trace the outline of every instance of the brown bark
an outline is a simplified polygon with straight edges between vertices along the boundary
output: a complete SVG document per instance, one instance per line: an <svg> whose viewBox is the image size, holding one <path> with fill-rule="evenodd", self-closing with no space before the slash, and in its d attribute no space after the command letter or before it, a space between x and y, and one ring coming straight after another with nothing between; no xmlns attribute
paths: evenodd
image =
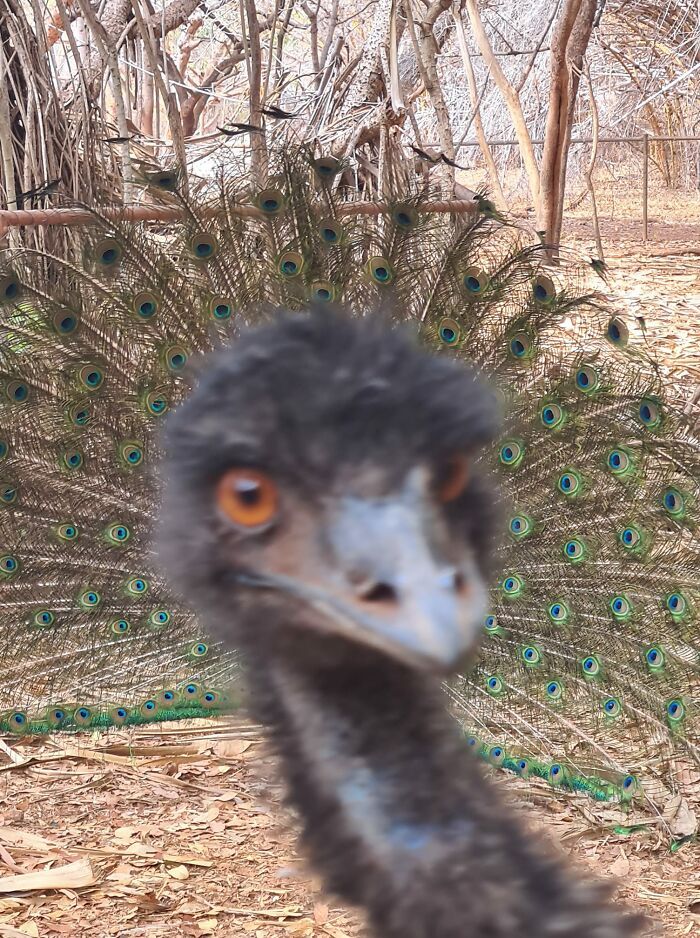
<svg viewBox="0 0 700 938"><path fill-rule="evenodd" d="M260 28L257 16L254 0L245 0L248 51L247 60L249 84L250 122L256 125L260 125L262 121L261 107L262 103L261 95L262 83L262 58L260 42ZM253 133L250 140L252 152L251 173L254 184L260 187L263 183L267 172L267 155L264 135Z"/></svg>
<svg viewBox="0 0 700 938"><path fill-rule="evenodd" d="M550 46L551 75L549 100L540 177L540 197L538 207L538 230L544 231L545 242L556 249L561 237L566 170L576 100L584 55L591 35L596 9L596 0L567 0L556 23Z"/></svg>
<svg viewBox="0 0 700 938"><path fill-rule="evenodd" d="M419 24L418 36L415 30L413 20L413 12L411 0L407 0L407 20L415 48L416 60L425 89L429 96L435 113L441 149L450 159L454 159L455 151L449 116L437 70L437 56L439 49L433 30L434 25L439 15L447 10L453 4L448 0L439 0L431 5L427 15Z"/></svg>

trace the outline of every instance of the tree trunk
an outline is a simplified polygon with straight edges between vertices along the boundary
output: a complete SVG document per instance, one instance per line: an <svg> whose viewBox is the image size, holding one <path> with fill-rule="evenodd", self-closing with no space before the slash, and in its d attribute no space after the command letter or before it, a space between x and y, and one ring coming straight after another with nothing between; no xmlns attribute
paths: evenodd
<svg viewBox="0 0 700 938"><path fill-rule="evenodd" d="M551 64L550 92L540 177L540 195L537 211L538 230L544 232L544 242L556 252L561 238L566 171L576 99L584 55L591 35L596 9L596 0L566 0L555 26L550 48Z"/></svg>

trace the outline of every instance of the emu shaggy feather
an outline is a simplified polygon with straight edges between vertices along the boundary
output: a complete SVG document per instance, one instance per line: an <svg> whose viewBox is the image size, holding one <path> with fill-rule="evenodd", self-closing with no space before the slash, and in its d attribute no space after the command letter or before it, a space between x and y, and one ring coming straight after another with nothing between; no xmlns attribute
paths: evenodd
<svg viewBox="0 0 700 938"><path fill-rule="evenodd" d="M607 900L605 887L585 881L524 830L469 752L455 722L448 716L438 677L357 643L324 633L302 600L245 584L256 572L257 546L228 527L216 513L213 492L216 480L229 466L246 465L264 469L312 518L321 516L326 501L371 468L388 490L414 466L435 465L455 451L476 451L498 433L496 398L462 364L421 352L409 339L370 320L354 321L326 313L283 318L246 335L212 362L189 401L170 419L166 442L166 486L160 552L172 581L203 616L212 634L245 652L253 709L269 729L286 773L290 800L302 817L304 846L332 892L364 909L378 938L535 938L616 938L639 933L641 920L626 915ZM488 577L497 510L491 483L475 473L463 495L452 504L443 522L450 537L470 544L483 575ZM277 536L274 528L261 535L268 543Z"/></svg>

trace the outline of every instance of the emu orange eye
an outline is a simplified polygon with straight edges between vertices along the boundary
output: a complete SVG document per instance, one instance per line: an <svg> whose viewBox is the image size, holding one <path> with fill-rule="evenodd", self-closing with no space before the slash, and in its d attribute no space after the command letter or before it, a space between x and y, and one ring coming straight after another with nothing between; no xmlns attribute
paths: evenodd
<svg viewBox="0 0 700 938"><path fill-rule="evenodd" d="M439 499L444 503L452 501L459 497L465 489L469 479L469 463L467 457L463 455L457 455L447 462L439 480L438 493Z"/></svg>
<svg viewBox="0 0 700 938"><path fill-rule="evenodd" d="M263 526L273 520L277 513L278 501L278 491L273 481L264 473L255 469L235 468L226 472L219 480L216 491L216 498L218 506L225 516L240 527L251 528Z"/></svg>

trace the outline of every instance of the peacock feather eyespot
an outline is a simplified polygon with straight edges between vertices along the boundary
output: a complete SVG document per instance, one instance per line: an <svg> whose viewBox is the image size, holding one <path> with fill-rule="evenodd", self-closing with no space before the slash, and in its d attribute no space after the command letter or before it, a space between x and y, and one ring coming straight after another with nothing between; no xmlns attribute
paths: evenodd
<svg viewBox="0 0 700 938"><path fill-rule="evenodd" d="M209 651L209 648L207 644L203 642L199 642L190 647L190 655L195 658L201 658L206 657Z"/></svg>
<svg viewBox="0 0 700 938"><path fill-rule="evenodd" d="M220 700L220 698L217 692L212 690L205 690L202 694L201 700L202 704L205 708L212 708L217 706Z"/></svg>
<svg viewBox="0 0 700 938"><path fill-rule="evenodd" d="M9 444L4 440L0 440L0 461L4 460L7 456L9 452Z"/></svg>
<svg viewBox="0 0 700 938"><path fill-rule="evenodd" d="M18 735L23 734L28 730L29 723L27 714L23 711L14 711L9 714L7 722L10 732L14 733Z"/></svg>
<svg viewBox="0 0 700 938"><path fill-rule="evenodd" d="M319 235L322 241L329 245L336 245L340 243L344 240L345 232L341 224L333 219L327 219L320 222Z"/></svg>
<svg viewBox="0 0 700 938"><path fill-rule="evenodd" d="M52 728L59 728L66 720L68 716L68 712L63 707L57 706L52 706L47 709L45 716L46 721Z"/></svg>
<svg viewBox="0 0 700 938"><path fill-rule="evenodd" d="M530 763L527 759L520 759L517 761L516 768L518 773L520 777L525 778L529 777L531 768Z"/></svg>
<svg viewBox="0 0 700 938"><path fill-rule="evenodd" d="M30 400L30 392L29 385L25 382L21 380L13 380L7 383L5 390L6 396L11 403L16 404L24 404Z"/></svg>
<svg viewBox="0 0 700 938"><path fill-rule="evenodd" d="M585 678L595 678L601 675L602 671L602 665L598 655L589 655L580 660L580 667Z"/></svg>
<svg viewBox="0 0 700 938"><path fill-rule="evenodd" d="M126 707L118 706L109 711L109 717L114 725L123 725L127 720L129 716L129 711Z"/></svg>
<svg viewBox="0 0 700 938"><path fill-rule="evenodd" d="M405 203L395 205L391 212L391 218L397 228L402 231L409 231L416 226L418 220L418 216L414 207Z"/></svg>
<svg viewBox="0 0 700 938"><path fill-rule="evenodd" d="M517 331L509 340L508 346L510 355L518 360L525 361L531 359L534 354L536 347L535 343L531 335L524 331Z"/></svg>
<svg viewBox="0 0 700 938"><path fill-rule="evenodd" d="M578 564L584 562L587 558L587 547L585 542L581 537L572 538L565 542L563 549L563 554L566 559L573 564Z"/></svg>
<svg viewBox="0 0 700 938"><path fill-rule="evenodd" d="M224 321L231 318L233 311L232 303L226 298L218 296L213 298L209 304L209 311L212 318L218 321Z"/></svg>
<svg viewBox="0 0 700 938"><path fill-rule="evenodd" d="M176 694L173 690L167 689L163 689L157 696L158 703L165 707L171 706L175 703L176 699Z"/></svg>
<svg viewBox="0 0 700 938"><path fill-rule="evenodd" d="M60 335L69 335L75 332L79 324L80 318L76 313L70 312L62 311L56 313L52 318L52 324L56 333Z"/></svg>
<svg viewBox="0 0 700 938"><path fill-rule="evenodd" d="M16 502L18 494L16 486L13 484L8 482L0 481L0 504L6 505L10 505Z"/></svg>
<svg viewBox="0 0 700 938"><path fill-rule="evenodd" d="M470 295L479 295L485 292L489 284L489 278L485 271L477 267L471 267L466 270L462 276L462 282L466 292Z"/></svg>
<svg viewBox="0 0 700 938"><path fill-rule="evenodd" d="M679 622L693 617L693 609L689 600L681 591L674 591L666 596L664 601L665 607L675 621Z"/></svg>
<svg viewBox="0 0 700 938"><path fill-rule="evenodd" d="M664 510L668 516L677 521L684 520L687 513L685 496L675 487L671 486L663 491L661 499L662 505Z"/></svg>
<svg viewBox="0 0 700 938"><path fill-rule="evenodd" d="M574 498L581 495L583 491L583 478L576 470L570 469L562 473L557 480L557 488L560 493L569 498Z"/></svg>
<svg viewBox="0 0 700 938"><path fill-rule="evenodd" d="M73 721L79 726L88 726L92 721L92 712L90 708L86 706L80 706L73 712Z"/></svg>
<svg viewBox="0 0 700 938"><path fill-rule="evenodd" d="M499 451L499 460L502 465L510 469L516 468L522 463L525 453L525 446L519 441L513 440L509 440L503 443Z"/></svg>
<svg viewBox="0 0 700 938"><path fill-rule="evenodd" d="M22 285L18 278L13 274L8 274L0 278L0 302L6 302L11 303L19 299L22 293Z"/></svg>
<svg viewBox="0 0 700 938"><path fill-rule="evenodd" d="M167 347L164 352L164 357L167 368L173 372L181 371L185 366L189 356L183 347L176 345Z"/></svg>
<svg viewBox="0 0 700 938"><path fill-rule="evenodd" d="M342 169L342 164L340 160L331 156L327 156L314 159L310 162L319 180L325 183L333 180Z"/></svg>
<svg viewBox="0 0 700 938"><path fill-rule="evenodd" d="M104 384L104 372L97 365L87 364L82 367L79 371L78 376L81 385L87 390L92 392L97 390Z"/></svg>
<svg viewBox="0 0 700 938"><path fill-rule="evenodd" d="M82 468L84 463L84 458L82 453L76 449L68 449L63 452L61 458L65 468L72 471Z"/></svg>
<svg viewBox="0 0 700 938"><path fill-rule="evenodd" d="M8 579L16 575L20 568L20 562L13 554L5 554L0 557L0 577Z"/></svg>
<svg viewBox="0 0 700 938"><path fill-rule="evenodd" d="M519 655L522 662L528 667L535 667L540 666L543 662L543 657L541 649L535 645L523 645L519 651Z"/></svg>
<svg viewBox="0 0 700 938"><path fill-rule="evenodd" d="M438 326L438 334L442 342L448 346L455 346L459 341L461 337L461 331L457 322L452 319L443 319Z"/></svg>
<svg viewBox="0 0 700 938"><path fill-rule="evenodd" d="M106 238L96 243L92 250L93 255L98 265L106 269L115 268L121 261L123 254L123 250L121 245L115 238Z"/></svg>
<svg viewBox="0 0 700 938"><path fill-rule="evenodd" d="M633 616L633 605L626 596L621 594L614 596L609 600L608 605L613 617L619 621L628 621Z"/></svg>
<svg viewBox="0 0 700 938"><path fill-rule="evenodd" d="M524 514L519 514L512 517L509 522L509 531L512 537L517 541L523 540L534 533L534 525L532 519L528 516Z"/></svg>
<svg viewBox="0 0 700 938"><path fill-rule="evenodd" d="M644 531L635 525L631 524L620 531L618 535L618 542L624 550L632 554L642 555L648 548L647 537Z"/></svg>
<svg viewBox="0 0 700 938"><path fill-rule="evenodd" d="M336 289L334 285L327 281L318 281L311 284L310 291L310 295L311 299L318 303L326 303L333 302L336 297Z"/></svg>
<svg viewBox="0 0 700 938"><path fill-rule="evenodd" d="M625 776L621 785L623 800L627 800L633 797L639 791L639 783L636 776L630 774Z"/></svg>
<svg viewBox="0 0 700 938"><path fill-rule="evenodd" d="M496 697L501 696L504 690L504 684L502 679L496 675L486 677L486 691L492 696Z"/></svg>
<svg viewBox="0 0 700 938"><path fill-rule="evenodd" d="M564 689L563 691L563 686L558 680L552 680L547 683L545 687L545 693L548 699L552 701L560 701L563 697Z"/></svg>
<svg viewBox="0 0 700 938"><path fill-rule="evenodd" d="M641 423L646 427L650 429L656 429L661 425L663 418L663 413L660 403L650 398L644 398L640 403L638 409L638 416Z"/></svg>
<svg viewBox="0 0 700 938"><path fill-rule="evenodd" d="M598 390L600 385L600 377L597 371L593 366L587 365L583 365L577 371L575 377L575 384L577 389L585 394L591 394Z"/></svg>
<svg viewBox="0 0 700 938"><path fill-rule="evenodd" d="M367 272L371 280L376 284L383 287L389 285L394 279L395 274L392 265L386 258L379 256L375 256L370 258L367 264Z"/></svg>
<svg viewBox="0 0 700 938"><path fill-rule="evenodd" d="M614 475L619 478L627 478L634 474L636 470L636 463L631 452L626 447L618 446L607 452L606 459L606 468Z"/></svg>
<svg viewBox="0 0 700 938"><path fill-rule="evenodd" d="M686 716L686 708L682 699L678 698L674 698L666 702L665 710L668 722L672 727L676 727L683 722Z"/></svg>
<svg viewBox="0 0 700 938"><path fill-rule="evenodd" d="M32 620L34 625L40 628L48 628L55 624L55 615L51 610L43 609L35 613Z"/></svg>
<svg viewBox="0 0 700 938"><path fill-rule="evenodd" d="M544 275L538 275L534 281L532 291L533 299L540 304L545 304L553 302L556 297L556 290L553 281L548 277Z"/></svg>
<svg viewBox="0 0 700 938"><path fill-rule="evenodd" d="M548 606L548 615L552 622L558 625L566 624L570 618L570 610L567 604L561 600L556 600Z"/></svg>
<svg viewBox="0 0 700 938"><path fill-rule="evenodd" d="M149 718L153 718L157 716L159 709L159 703L154 699L148 699L140 706L140 711L143 716Z"/></svg>
<svg viewBox="0 0 700 938"><path fill-rule="evenodd" d="M305 261L303 256L297 251L289 250L284 252L278 257L276 265L277 271L283 278L288 280L293 279L301 274L305 266Z"/></svg>
<svg viewBox="0 0 700 938"><path fill-rule="evenodd" d="M70 421L74 426L85 427L90 422L91 416L89 407L85 403L80 403L70 408L68 416Z"/></svg>
<svg viewBox="0 0 700 938"><path fill-rule="evenodd" d="M201 694L201 689L198 684L191 682L183 686L181 693L186 700L198 700Z"/></svg>
<svg viewBox="0 0 700 938"><path fill-rule="evenodd" d="M261 212L269 216L273 216L278 214L285 208L285 197L281 190L274 188L266 188L259 192L255 197L255 203Z"/></svg>
<svg viewBox="0 0 700 938"><path fill-rule="evenodd" d="M619 699L615 697L608 697L603 700L603 702L601 706L605 716L610 719L614 719L618 717L622 714L622 705Z"/></svg>
<svg viewBox="0 0 700 938"><path fill-rule="evenodd" d="M56 530L58 537L62 540L70 542L71 541L75 541L79 536L79 530L76 525L69 523L65 523L58 526Z"/></svg>
<svg viewBox="0 0 700 938"><path fill-rule="evenodd" d="M127 594L134 597L143 595L147 593L150 586L149 582L146 578L137 576L130 578L126 581L125 588Z"/></svg>
<svg viewBox="0 0 700 938"><path fill-rule="evenodd" d="M629 331L627 326L620 317L615 316L609 320L606 330L606 336L611 343L620 347L625 347L629 341Z"/></svg>
<svg viewBox="0 0 700 938"><path fill-rule="evenodd" d="M519 576L515 574L508 574L502 581L501 588L503 593L507 598L512 599L519 598L524 591L525 585L523 579Z"/></svg>
<svg viewBox="0 0 700 938"><path fill-rule="evenodd" d="M149 625L155 628L162 628L167 625L168 625L171 620L171 614L168 610L157 610L151 613L148 620Z"/></svg>
<svg viewBox="0 0 700 938"><path fill-rule="evenodd" d="M567 773L565 768L559 763L553 763L548 770L548 779L551 784L556 785L561 785L565 783L567 779Z"/></svg>
<svg viewBox="0 0 700 938"><path fill-rule="evenodd" d="M132 302L132 309L138 319L145 320L150 320L154 318L158 312L159 304L157 297L153 293L147 292L141 292L136 295Z"/></svg>
<svg viewBox="0 0 700 938"><path fill-rule="evenodd" d="M194 235L189 239L188 244L189 250L193 258L197 261L203 262L209 260L217 254L219 247L217 239L213 235L203 232Z"/></svg>
<svg viewBox="0 0 700 938"><path fill-rule="evenodd" d="M93 609L98 607L102 600L100 593L92 589L87 589L80 594L78 602L84 609Z"/></svg>
<svg viewBox="0 0 700 938"><path fill-rule="evenodd" d="M657 645L653 645L644 650L644 660L649 670L653 673L657 673L663 670L666 664L666 657L662 648Z"/></svg>
<svg viewBox="0 0 700 938"><path fill-rule="evenodd" d="M488 614L484 619L484 627L486 632L492 635L500 635L503 631L499 625L497 617L493 614Z"/></svg>
<svg viewBox="0 0 700 938"><path fill-rule="evenodd" d="M470 748L477 749L480 747L480 742L479 738L473 735L469 735L466 739L467 746Z"/></svg>
<svg viewBox="0 0 700 938"><path fill-rule="evenodd" d="M125 544L129 541L131 534L130 530L124 523L116 523L108 526L105 530L105 536L108 542L113 545L120 546Z"/></svg>
<svg viewBox="0 0 700 938"><path fill-rule="evenodd" d="M144 453L143 446L140 442L129 440L125 440L120 443L118 447L118 455L121 462L129 469L138 467L144 462Z"/></svg>
<svg viewBox="0 0 700 938"><path fill-rule="evenodd" d="M557 403L551 402L543 405L540 411L540 420L543 426L549 430L556 430L562 427L566 420L566 411Z"/></svg>
<svg viewBox="0 0 700 938"><path fill-rule="evenodd" d="M162 416L169 408L169 402L167 397L162 393L158 391L151 391L146 394L144 401L147 412L154 416Z"/></svg>
<svg viewBox="0 0 700 938"><path fill-rule="evenodd" d="M131 629L131 625L129 621L123 618L115 620L111 623L110 628L113 633L118 636L123 636L129 633Z"/></svg>
<svg viewBox="0 0 700 938"><path fill-rule="evenodd" d="M488 759L491 764L495 766L501 766L505 760L506 756L505 749L501 746L497 745L490 748L488 754Z"/></svg>

